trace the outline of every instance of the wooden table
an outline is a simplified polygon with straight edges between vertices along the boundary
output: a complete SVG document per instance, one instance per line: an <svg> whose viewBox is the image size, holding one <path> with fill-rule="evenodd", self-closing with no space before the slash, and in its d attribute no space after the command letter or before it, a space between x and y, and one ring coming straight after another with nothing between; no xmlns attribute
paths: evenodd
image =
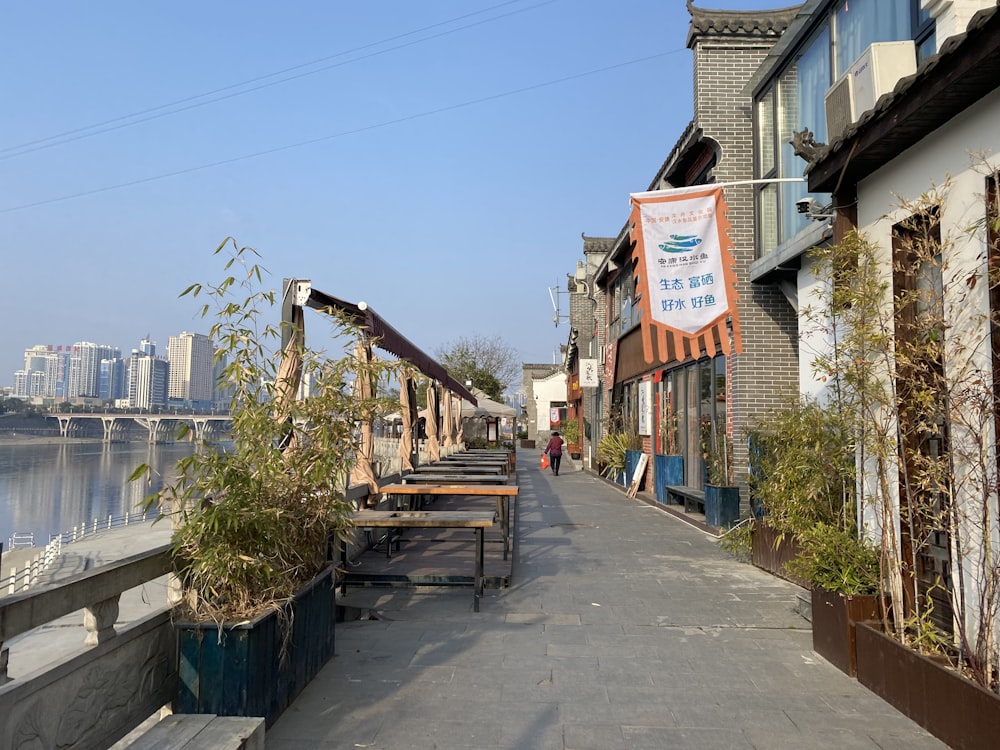
<svg viewBox="0 0 1000 750"><path fill-rule="evenodd" d="M403 476L401 481L405 484L414 483L441 484L507 484L510 475L504 474L466 474L457 471L453 472L440 472L413 473Z"/></svg>
<svg viewBox="0 0 1000 750"><path fill-rule="evenodd" d="M475 569L474 580L474 611L479 613L484 581L484 529L494 525L497 513L490 511L380 511L363 510L355 513L352 518L353 526L360 527L396 529L413 528L474 528L476 535ZM343 570L347 571L347 545L341 541L341 562ZM341 593L346 593L346 577L342 580ZM387 549L391 550L391 537L387 541Z"/></svg>
<svg viewBox="0 0 1000 750"><path fill-rule="evenodd" d="M508 451L502 451L486 449L467 449L467 450L452 454L444 458L463 460L467 459L480 460L502 460L508 465L508 472L514 468L516 459L516 454Z"/></svg>
<svg viewBox="0 0 1000 750"><path fill-rule="evenodd" d="M438 463L418 466L414 470L415 473L439 473L484 474L505 474L504 465L500 463L494 465L474 464L461 464L449 462L446 466Z"/></svg>
<svg viewBox="0 0 1000 750"><path fill-rule="evenodd" d="M513 515L511 511L511 498L517 499L519 487L515 485L490 486L476 485L433 485L429 486L418 484L391 484L381 487L381 493L392 496L455 495L496 497L497 514L500 519L504 545L503 559L507 561L510 545L510 534Z"/></svg>

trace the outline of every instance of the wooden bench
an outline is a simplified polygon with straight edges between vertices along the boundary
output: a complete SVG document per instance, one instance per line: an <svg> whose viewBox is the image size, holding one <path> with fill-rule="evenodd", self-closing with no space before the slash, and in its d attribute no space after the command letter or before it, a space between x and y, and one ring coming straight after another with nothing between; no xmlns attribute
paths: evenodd
<svg viewBox="0 0 1000 750"><path fill-rule="evenodd" d="M684 505L685 512L690 512L694 511L704 513L705 509L705 501L704 490L685 486L667 485L666 488L668 503L673 502Z"/></svg>
<svg viewBox="0 0 1000 750"><path fill-rule="evenodd" d="M433 485L429 486L420 484L390 484L379 488L382 493L390 496L422 498L424 496L444 495L473 496L492 496L496 498L498 516L500 520L504 546L503 559L507 561L510 545L510 535L512 524L511 497L517 507L518 489L517 485L499 485L495 486L473 485ZM410 509L422 509L418 502L416 506L410 505ZM397 510L401 508L398 502Z"/></svg>
<svg viewBox="0 0 1000 750"><path fill-rule="evenodd" d="M496 513L492 511L377 511L363 510L355 513L352 518L353 526L361 527L396 529L413 528L475 528L476 540L474 586L474 611L479 612L484 583L484 529L493 526L496 520ZM347 545L341 541L341 562L343 570L347 570ZM346 594L346 576L341 584L341 593ZM391 537L386 543L391 550Z"/></svg>
<svg viewBox="0 0 1000 750"><path fill-rule="evenodd" d="M172 714L162 719L127 746L131 750L265 750L265 721L263 717L224 717L211 714Z"/></svg>

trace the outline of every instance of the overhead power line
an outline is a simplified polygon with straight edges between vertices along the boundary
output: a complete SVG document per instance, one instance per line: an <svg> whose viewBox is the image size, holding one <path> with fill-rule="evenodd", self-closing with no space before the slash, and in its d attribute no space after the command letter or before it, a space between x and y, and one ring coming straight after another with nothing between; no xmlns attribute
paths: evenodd
<svg viewBox="0 0 1000 750"><path fill-rule="evenodd" d="M405 116L314 138L169 172L57 197L0 209L0 214L10 213L94 195L228 165L356 134L429 117L565 83L598 74L638 64L681 52L686 49L675 49L622 62L559 78Z"/></svg>
<svg viewBox="0 0 1000 750"><path fill-rule="evenodd" d="M543 0L532 5L407 42L278 79L270 80L286 74L369 49L521 2L524 0L508 0L502 3L383 39L216 89L106 120L12 146L0 147L0 160L6 160L170 116L304 78L339 67L444 37L551 4L558 0Z"/></svg>

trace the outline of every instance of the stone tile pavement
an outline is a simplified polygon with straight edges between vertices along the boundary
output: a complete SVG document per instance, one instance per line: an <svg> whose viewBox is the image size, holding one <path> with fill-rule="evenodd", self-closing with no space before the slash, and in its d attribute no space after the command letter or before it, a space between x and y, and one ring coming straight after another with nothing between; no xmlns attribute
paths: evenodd
<svg viewBox="0 0 1000 750"><path fill-rule="evenodd" d="M521 487L512 588L487 591L480 613L473 613L468 588L352 588L340 602L362 617L337 625L335 657L267 732L268 750L364 748L507 748L633 750L648 748L711 748L918 750L945 746L812 651L809 623L794 612L799 588L727 556L711 537L565 461L559 477L539 471L536 452L524 451L518 456L518 480Z"/></svg>

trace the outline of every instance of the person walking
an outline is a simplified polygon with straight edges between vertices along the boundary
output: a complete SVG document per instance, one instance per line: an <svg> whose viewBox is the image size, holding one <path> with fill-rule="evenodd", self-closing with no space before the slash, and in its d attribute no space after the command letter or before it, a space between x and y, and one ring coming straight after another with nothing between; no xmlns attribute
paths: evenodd
<svg viewBox="0 0 1000 750"><path fill-rule="evenodd" d="M558 431L553 431L544 451L549 457L551 469L554 475L558 477L561 460L562 449L564 442Z"/></svg>

